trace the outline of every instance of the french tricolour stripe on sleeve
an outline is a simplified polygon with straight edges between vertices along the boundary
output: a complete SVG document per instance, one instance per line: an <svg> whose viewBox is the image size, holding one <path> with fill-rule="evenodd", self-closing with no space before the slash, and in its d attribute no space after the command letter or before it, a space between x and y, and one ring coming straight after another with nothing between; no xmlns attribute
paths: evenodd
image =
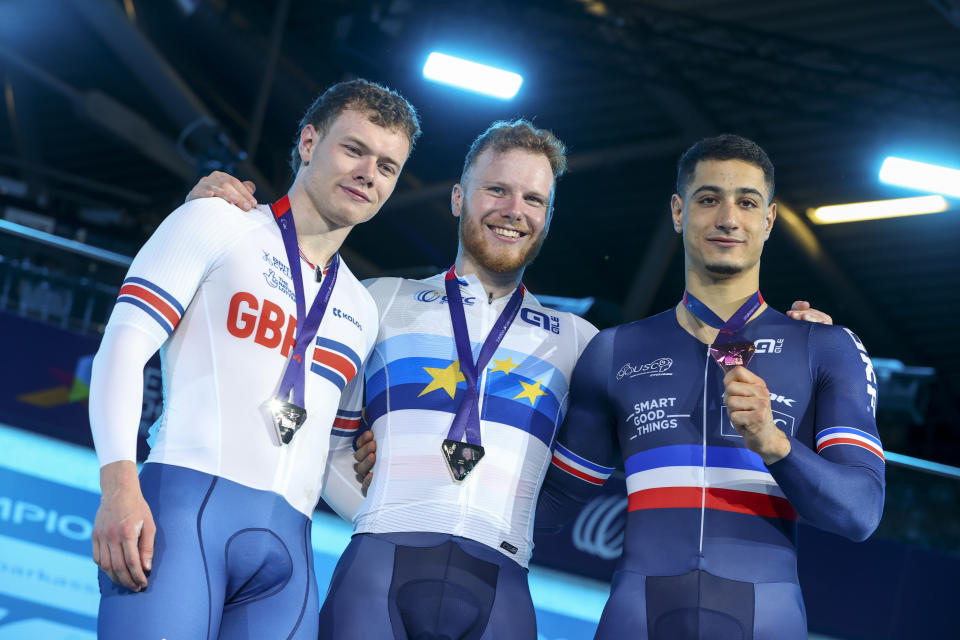
<svg viewBox="0 0 960 640"><path fill-rule="evenodd" d="M317 337L311 365L311 371L329 380L342 391L347 383L356 375L361 364L360 358L351 348L344 344L327 338Z"/></svg>
<svg viewBox="0 0 960 640"><path fill-rule="evenodd" d="M574 476L592 484L601 485L607 480L614 470L614 468L603 467L578 456L558 443L556 447L552 461L553 465Z"/></svg>
<svg viewBox="0 0 960 640"><path fill-rule="evenodd" d="M818 453L831 446L838 445L849 445L861 447L873 453L882 459L885 459L881 443L876 437L864 431L850 427L838 426L825 429L819 433L816 444Z"/></svg>
<svg viewBox="0 0 960 640"><path fill-rule="evenodd" d="M162 326L168 334L174 330L182 317L184 310L174 297L160 287L145 279L134 277L128 277L123 282L116 302L124 302L132 304L142 309Z"/></svg>
<svg viewBox="0 0 960 640"><path fill-rule="evenodd" d="M361 421L361 411L351 411L339 409L333 422L332 435L343 437L352 437L356 435Z"/></svg>

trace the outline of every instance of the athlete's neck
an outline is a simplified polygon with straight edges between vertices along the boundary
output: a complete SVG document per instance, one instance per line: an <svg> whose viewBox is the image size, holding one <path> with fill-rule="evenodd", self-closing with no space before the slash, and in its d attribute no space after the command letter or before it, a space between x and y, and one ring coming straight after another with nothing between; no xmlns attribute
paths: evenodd
<svg viewBox="0 0 960 640"><path fill-rule="evenodd" d="M705 271L688 267L686 271L686 290L702 302L726 322L759 288L759 270L754 269L737 274L718 276ZM712 343L719 331L702 322L681 303L676 306L677 318L683 328L703 342ZM764 303L751 318L752 320L768 306Z"/></svg>
<svg viewBox="0 0 960 640"><path fill-rule="evenodd" d="M504 273L495 272L482 267L460 247L456 261L456 273L460 276L471 274L476 276L487 294L488 303L494 300L510 294L514 291L521 282L524 268L518 270Z"/></svg>
<svg viewBox="0 0 960 640"><path fill-rule="evenodd" d="M320 212L304 189L299 181L295 181L288 194L295 224L298 244L301 250L310 262L323 267L329 266L333 256L340 248L350 231L353 227L334 227Z"/></svg>

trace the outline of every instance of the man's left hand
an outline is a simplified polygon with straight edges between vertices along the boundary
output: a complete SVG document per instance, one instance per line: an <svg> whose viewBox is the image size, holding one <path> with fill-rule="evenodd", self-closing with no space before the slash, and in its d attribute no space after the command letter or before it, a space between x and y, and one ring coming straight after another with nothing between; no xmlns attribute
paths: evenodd
<svg viewBox="0 0 960 640"><path fill-rule="evenodd" d="M724 378L725 391L723 399L732 425L744 439L745 445L760 456L764 463L769 465L785 457L790 451L791 446L788 437L774 423L770 402L770 394L764 380L744 367L738 366L728 372Z"/></svg>
<svg viewBox="0 0 960 640"><path fill-rule="evenodd" d="M811 307L810 303L806 301L795 301L786 313L787 316L796 320L800 320L829 325L833 324L832 317L824 312L818 310Z"/></svg>

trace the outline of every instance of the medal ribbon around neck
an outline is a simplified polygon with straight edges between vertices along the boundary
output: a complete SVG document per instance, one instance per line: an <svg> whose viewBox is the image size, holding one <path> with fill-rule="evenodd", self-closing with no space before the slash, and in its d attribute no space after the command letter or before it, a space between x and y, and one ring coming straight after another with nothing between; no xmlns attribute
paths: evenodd
<svg viewBox="0 0 960 640"><path fill-rule="evenodd" d="M278 399L291 402L297 406L305 409L304 397L305 375L305 354L308 347L314 340L335 285L339 264L339 253L335 253L308 314L306 306L298 243L292 211L288 196L285 196L270 206L281 233L294 286L297 317L295 346L287 363L277 394Z"/></svg>
<svg viewBox="0 0 960 640"><path fill-rule="evenodd" d="M688 291L684 292L682 303L692 314L704 323L720 331L714 343L728 343L734 341L734 334L745 326L749 320L764 303L762 295L758 290L725 321L718 316L705 304Z"/></svg>
<svg viewBox="0 0 960 640"><path fill-rule="evenodd" d="M482 372L501 342L520 309L526 289L521 284L517 287L482 345L477 361L474 363L464 310L454 264L447 272L445 278L445 286L459 362L459 366L467 384L467 389L456 412L447 439L460 442L465 433L467 443L481 446L481 436L479 414L478 372Z"/></svg>
<svg viewBox="0 0 960 640"><path fill-rule="evenodd" d="M688 291L684 292L682 303L693 315L706 324L719 330L719 334L709 349L711 355L724 372L728 372L737 366L747 367L755 351L754 342L735 342L735 334L742 329L764 302L758 289L726 322L720 318L701 301Z"/></svg>

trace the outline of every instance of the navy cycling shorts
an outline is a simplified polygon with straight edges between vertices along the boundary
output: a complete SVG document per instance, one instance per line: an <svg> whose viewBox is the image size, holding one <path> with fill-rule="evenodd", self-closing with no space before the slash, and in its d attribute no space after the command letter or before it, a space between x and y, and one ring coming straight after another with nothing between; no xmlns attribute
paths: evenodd
<svg viewBox="0 0 960 640"><path fill-rule="evenodd" d="M146 590L135 593L113 582L100 570L99 575L101 595L97 636L102 640L140 638L191 640L285 638L303 640L316 640L318 599L311 544L311 521L275 493L252 489L225 479L178 466L147 463L140 474L141 487L157 526L152 569Z"/></svg>
<svg viewBox="0 0 960 640"><path fill-rule="evenodd" d="M446 534L414 533L356 534L342 556L333 575L329 593L320 613L320 638L324 640L367 640L371 638L403 640L535 640L537 636L534 610L528 587L526 570L513 560L479 542Z"/></svg>

